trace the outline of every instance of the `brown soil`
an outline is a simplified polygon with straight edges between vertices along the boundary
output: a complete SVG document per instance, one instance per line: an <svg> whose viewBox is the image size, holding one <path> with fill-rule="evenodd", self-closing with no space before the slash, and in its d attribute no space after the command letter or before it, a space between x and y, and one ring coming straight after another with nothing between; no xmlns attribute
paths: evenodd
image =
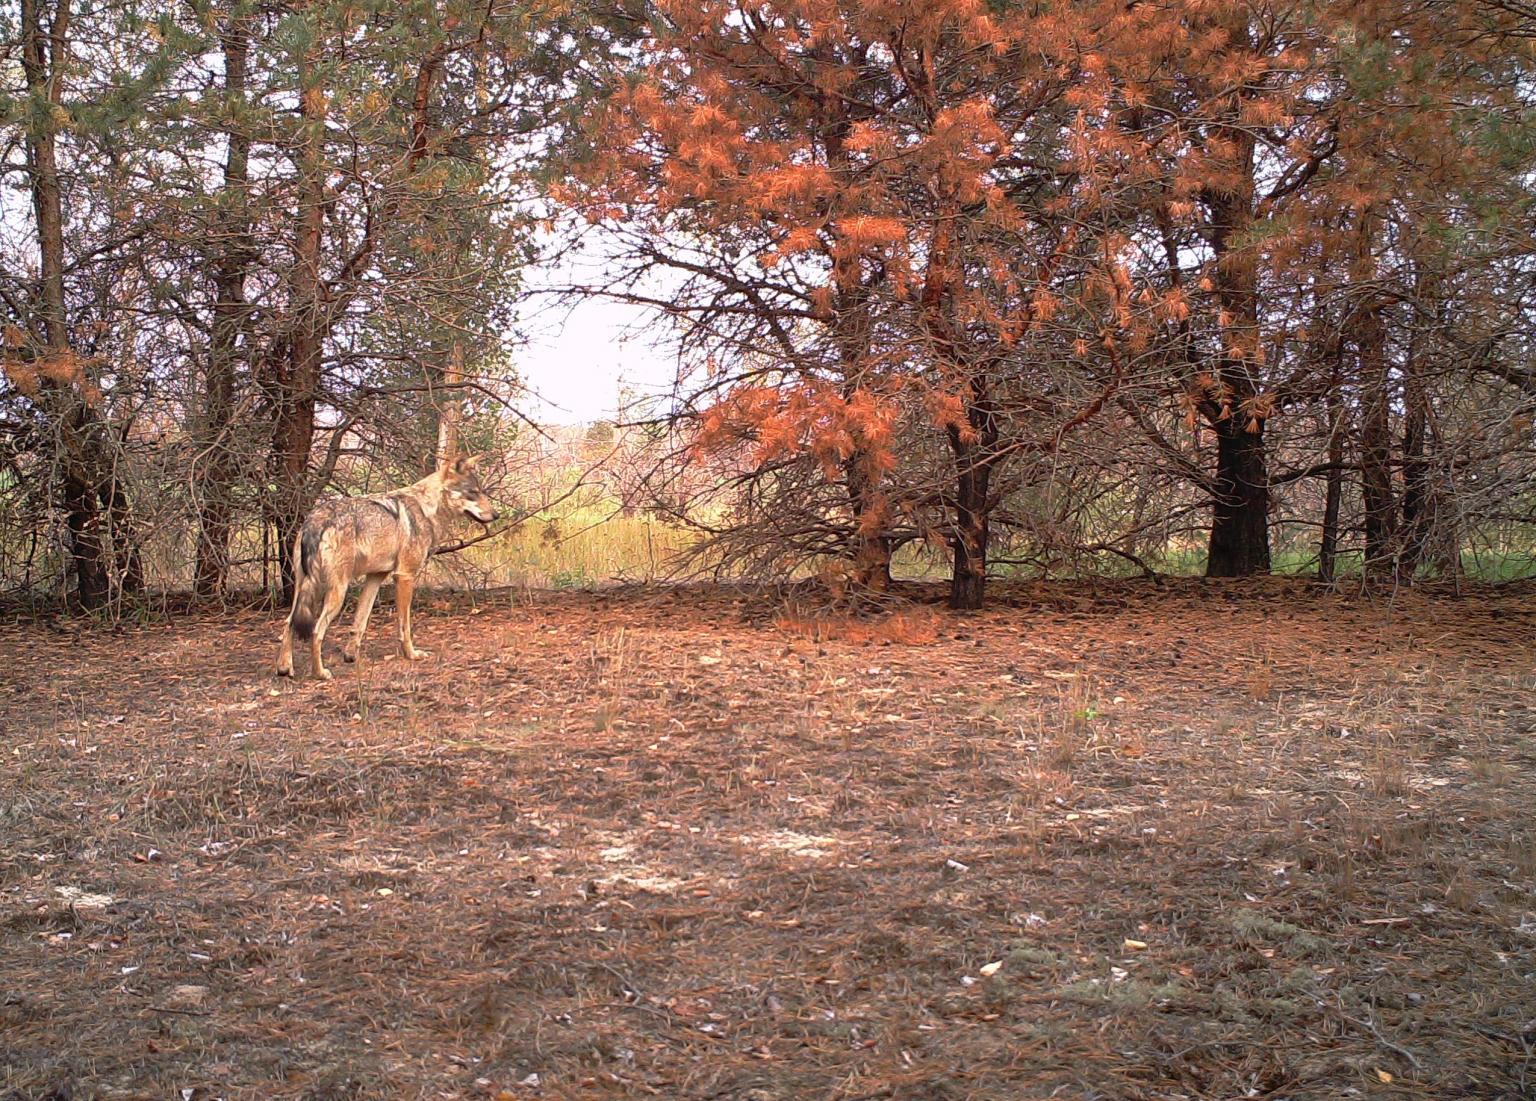
<svg viewBox="0 0 1536 1101"><path fill-rule="evenodd" d="M737 592L688 590L420 601L416 637L434 656L413 666L394 658L388 608L381 608L364 667L340 664L335 682L273 680L276 617L248 612L116 630L34 622L0 626L0 1098L605 1098L770 1099L1531 1097L1536 1076L1536 589L1363 601L1290 584L1014 588L988 613L961 618L923 606L872 623L792 620Z"/></svg>

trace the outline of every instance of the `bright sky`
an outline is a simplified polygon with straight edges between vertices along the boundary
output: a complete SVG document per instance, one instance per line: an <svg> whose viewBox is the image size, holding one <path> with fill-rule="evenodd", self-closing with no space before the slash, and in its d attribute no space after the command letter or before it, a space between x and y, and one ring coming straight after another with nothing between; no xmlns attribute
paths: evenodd
<svg viewBox="0 0 1536 1101"><path fill-rule="evenodd" d="M676 374L676 352L657 343L669 330L669 323L652 309L602 298L578 299L574 305L560 305L548 292L571 286L602 286L612 277L601 238L589 234L577 240L545 239L559 258L530 270L520 318L520 330L528 342L513 348L512 361L530 395L522 410L536 421L553 424L574 424L614 418L622 401L664 394L672 390ZM665 298L665 277L657 277L646 288L647 292Z"/></svg>
<svg viewBox="0 0 1536 1101"><path fill-rule="evenodd" d="M539 422L565 424L613 418L617 412L622 387L640 396L668 391L675 375L675 358L668 350L651 346L658 321L636 306L590 298L570 308L547 307L524 322L528 343L513 349L513 363L531 395L523 411Z"/></svg>

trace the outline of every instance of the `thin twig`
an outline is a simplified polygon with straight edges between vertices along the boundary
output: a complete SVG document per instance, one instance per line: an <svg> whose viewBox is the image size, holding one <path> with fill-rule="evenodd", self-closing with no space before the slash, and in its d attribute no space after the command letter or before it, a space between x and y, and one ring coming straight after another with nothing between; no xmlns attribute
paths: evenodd
<svg viewBox="0 0 1536 1101"><path fill-rule="evenodd" d="M1368 1016L1363 1020L1352 1017L1344 1011L1341 995L1335 994L1338 1016L1348 1023L1369 1033L1383 1046L1405 1058L1415 1070L1423 1069L1419 1059L1408 1049L1385 1037L1373 1020Z"/></svg>

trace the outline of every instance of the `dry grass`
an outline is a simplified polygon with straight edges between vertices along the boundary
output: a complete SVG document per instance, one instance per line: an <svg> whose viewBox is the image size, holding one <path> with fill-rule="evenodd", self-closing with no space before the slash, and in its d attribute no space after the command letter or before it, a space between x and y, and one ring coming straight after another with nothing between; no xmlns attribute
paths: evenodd
<svg viewBox="0 0 1536 1101"><path fill-rule="evenodd" d="M272 681L273 619L252 613L102 632L60 622L0 626L10 662L0 696L7 769L0 784L0 1097L10 1098L605 1098L771 1099L1529 1097L1536 1000L1523 976L1536 932L1536 713L1530 653L1536 610L1518 591L1443 602L1408 593L1389 609L1282 585L1104 585L1003 590L997 609L961 619L922 605L882 621L781 621L750 592L693 590L423 600L416 633L436 656L415 666L390 659L387 629L333 683Z"/></svg>
<svg viewBox="0 0 1536 1101"><path fill-rule="evenodd" d="M574 589L615 582L650 582L670 576L679 554L693 544L694 534L648 515L622 516L614 506L566 510L551 518L533 517L496 539L474 548L455 559L443 559L438 567L444 580L502 587Z"/></svg>

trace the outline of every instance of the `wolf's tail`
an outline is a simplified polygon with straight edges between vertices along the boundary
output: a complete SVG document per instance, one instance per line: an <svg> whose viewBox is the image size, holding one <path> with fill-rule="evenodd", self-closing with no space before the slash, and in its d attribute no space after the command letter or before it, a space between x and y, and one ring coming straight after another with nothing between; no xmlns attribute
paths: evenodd
<svg viewBox="0 0 1536 1101"><path fill-rule="evenodd" d="M295 598L290 620L293 635L301 641L308 641L312 636L327 595L328 581L320 546L324 528L320 525L305 524L295 549Z"/></svg>

